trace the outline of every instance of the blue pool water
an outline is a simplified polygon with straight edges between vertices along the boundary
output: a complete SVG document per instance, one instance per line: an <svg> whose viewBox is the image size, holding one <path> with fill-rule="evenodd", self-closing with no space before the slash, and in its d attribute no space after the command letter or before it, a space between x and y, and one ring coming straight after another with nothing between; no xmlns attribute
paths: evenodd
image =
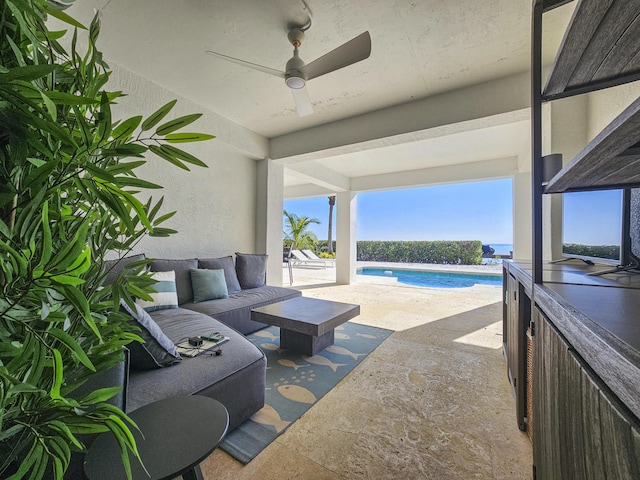
<svg viewBox="0 0 640 480"><path fill-rule="evenodd" d="M416 286L442 288L459 288L470 287L477 284L481 285L502 286L502 275L496 275L473 274L456 272L448 272L426 271L397 269L375 268L366 267L358 269L357 273L361 275L377 276L397 278L398 282L405 284Z"/></svg>

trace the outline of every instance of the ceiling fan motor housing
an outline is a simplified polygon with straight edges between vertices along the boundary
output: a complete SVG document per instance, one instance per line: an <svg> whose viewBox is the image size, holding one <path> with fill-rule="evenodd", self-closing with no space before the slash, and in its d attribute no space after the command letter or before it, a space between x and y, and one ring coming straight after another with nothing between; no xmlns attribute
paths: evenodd
<svg viewBox="0 0 640 480"><path fill-rule="evenodd" d="M305 66L305 62L299 57L298 50L298 46L294 45L294 56L287 62L285 72L285 81L288 86L293 89L300 89L305 87L306 80L300 69Z"/></svg>

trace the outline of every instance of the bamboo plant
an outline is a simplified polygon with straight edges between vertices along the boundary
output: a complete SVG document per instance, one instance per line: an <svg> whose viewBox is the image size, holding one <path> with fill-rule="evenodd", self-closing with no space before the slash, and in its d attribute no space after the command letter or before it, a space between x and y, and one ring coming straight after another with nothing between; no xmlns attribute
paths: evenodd
<svg viewBox="0 0 640 480"><path fill-rule="evenodd" d="M139 192L161 188L135 174L146 161L166 161L188 171L190 165L206 167L202 161L176 146L182 143L207 140L214 136L182 130L200 117L199 113L168 120L175 101L163 106L149 117L136 116L118 121L112 117L111 106L124 94L107 90L110 71L97 47L100 25L96 15L84 36L77 31L86 28L65 13L60 2L50 3L45 0L4 0L0 4L0 348L0 478L63 478L73 452L84 450L81 434L112 431L121 446L123 463L129 473L127 450L137 453L131 430L136 427L121 410L105 402L119 391L119 387L100 389L78 399L73 393L87 379L121 361L125 344L140 340L119 308L121 299L132 305L134 296L147 298L154 285L139 262L113 284L104 286L104 258L109 255L126 256L145 235L164 237L175 232L161 225L173 215L162 211L162 198L139 201ZM54 16L70 25L69 32L48 30L47 16ZM85 37L81 54L78 44Z"/></svg>

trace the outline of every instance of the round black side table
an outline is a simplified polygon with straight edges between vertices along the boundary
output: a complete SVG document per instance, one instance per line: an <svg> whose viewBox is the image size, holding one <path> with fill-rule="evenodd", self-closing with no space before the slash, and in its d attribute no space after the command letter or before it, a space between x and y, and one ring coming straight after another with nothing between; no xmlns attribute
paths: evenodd
<svg viewBox="0 0 640 480"><path fill-rule="evenodd" d="M129 417L137 424L144 437L137 430L132 429L140 456L150 475L145 472L140 463L131 453L129 455L133 479L156 480L171 479L182 475L184 480L202 480L199 463L214 451L224 438L228 427L229 417L226 408L219 402L208 397L194 395L167 398L141 407L130 413ZM127 478L122 463L120 449L112 433L108 432L99 435L92 444L85 459L84 470L89 480L115 480Z"/></svg>

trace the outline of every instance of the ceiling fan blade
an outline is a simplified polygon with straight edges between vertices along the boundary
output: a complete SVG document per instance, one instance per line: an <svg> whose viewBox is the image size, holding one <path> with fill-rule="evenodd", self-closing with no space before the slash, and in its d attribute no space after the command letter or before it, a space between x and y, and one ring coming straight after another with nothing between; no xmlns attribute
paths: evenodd
<svg viewBox="0 0 640 480"><path fill-rule="evenodd" d="M268 67L267 67L242 60L222 54L208 50L207 49L206 53L225 60L243 66L275 76L279 78L285 78L285 73L281 71Z"/></svg>
<svg viewBox="0 0 640 480"><path fill-rule="evenodd" d="M307 81L331 72L368 58L371 52L371 38L369 32L367 31L306 65L300 69Z"/></svg>
<svg viewBox="0 0 640 480"><path fill-rule="evenodd" d="M299 116L302 117L313 113L313 109L310 98L307 91L305 87L298 89L291 89L292 94L294 99Z"/></svg>

